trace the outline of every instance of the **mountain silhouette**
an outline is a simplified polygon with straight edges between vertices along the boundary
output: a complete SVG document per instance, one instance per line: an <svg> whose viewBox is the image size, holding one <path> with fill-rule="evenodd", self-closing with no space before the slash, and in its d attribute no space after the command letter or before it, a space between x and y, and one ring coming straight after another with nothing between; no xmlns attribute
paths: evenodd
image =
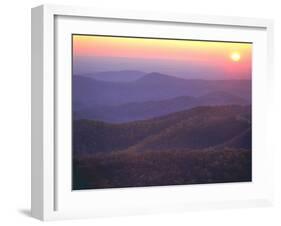
<svg viewBox="0 0 281 226"><path fill-rule="evenodd" d="M156 101L164 100L182 96L187 96L198 97L215 91L225 92L242 98L250 102L251 98L251 81L249 80L188 80L158 73L150 73L134 81L128 82L122 82L102 81L92 78L74 75L72 83L73 85L73 94L74 110L80 110L84 108L87 108L98 105L118 105L137 102Z"/></svg>
<svg viewBox="0 0 281 226"><path fill-rule="evenodd" d="M179 111L190 109L194 107L201 106L231 105L247 105L249 102L241 98L233 95L226 92L220 92L216 91L199 97L181 96L166 100L154 101L149 101L138 103L132 103L124 104L116 106L108 106L98 105L83 109L79 111L74 111L74 117L77 119L90 119L116 123L147 119Z"/></svg>

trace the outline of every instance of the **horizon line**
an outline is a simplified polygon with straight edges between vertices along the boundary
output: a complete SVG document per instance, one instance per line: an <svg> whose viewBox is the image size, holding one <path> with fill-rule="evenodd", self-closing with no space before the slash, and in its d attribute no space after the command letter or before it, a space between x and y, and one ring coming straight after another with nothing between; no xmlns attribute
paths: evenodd
<svg viewBox="0 0 281 226"><path fill-rule="evenodd" d="M151 72L147 72L136 70L115 70L117 71L111 70L113 71L105 71L89 72L80 74L78 73L72 73L72 76L76 76L89 78L95 80L107 82L119 82L119 81L107 81L100 79L98 79L91 75L92 73L92 75L100 73L113 72L132 71L144 73L144 75L139 78L135 80L130 81L128 82L133 82L138 80L151 74L159 74L162 76L167 76L179 79L188 80L197 80L216 81L234 81L238 80L243 81L250 81L253 79L251 78L236 78L238 79L233 78L229 79L221 78L208 79L204 78L186 78L173 75L169 74L162 73L153 71ZM121 81L120 82L124 82L125 81Z"/></svg>

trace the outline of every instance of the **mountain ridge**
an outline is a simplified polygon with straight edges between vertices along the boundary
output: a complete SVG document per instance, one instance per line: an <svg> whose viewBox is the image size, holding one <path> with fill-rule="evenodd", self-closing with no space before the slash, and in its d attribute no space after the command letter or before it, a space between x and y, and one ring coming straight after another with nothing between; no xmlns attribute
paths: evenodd
<svg viewBox="0 0 281 226"><path fill-rule="evenodd" d="M143 76L145 76L146 72L139 71L135 70L122 70L118 71L104 71L89 73L81 75L82 76L91 78L97 80L101 81L114 82L120 82L118 83L127 82L131 82L136 80L142 77ZM74 76L78 76L80 75L76 75Z"/></svg>
<svg viewBox="0 0 281 226"><path fill-rule="evenodd" d="M225 91L230 94L238 96L248 101L251 100L251 80L220 80L216 81L212 80L187 80L157 73L157 77L161 77L161 79L155 79L155 73L152 80L151 76L130 82L106 82L83 76L73 76L72 87L72 94L73 102L75 103L74 108L75 111L92 106L99 105L119 105L134 102L157 101L183 96L190 96L197 97L215 91Z"/></svg>
<svg viewBox="0 0 281 226"><path fill-rule="evenodd" d="M242 105L248 105L249 102L239 97L226 93L228 92L216 91L218 92L213 92L197 97L185 96L181 96L165 100L155 101L149 101L138 103L128 103L116 106L106 106L98 105L78 111L74 112L75 119L86 119L101 120L107 122L118 123L139 120L147 119L179 111L191 109L191 108L201 106L215 106L228 104L231 105L235 104Z"/></svg>
<svg viewBox="0 0 281 226"><path fill-rule="evenodd" d="M250 128L251 124L242 118L251 113L251 106L243 106L233 105L234 106L199 107L151 119L118 124L105 123L101 121L85 120L75 120L73 126L74 126L73 143L74 152L82 154L113 151L130 149L131 150L157 150L191 148L192 149L200 149L225 143Z"/></svg>

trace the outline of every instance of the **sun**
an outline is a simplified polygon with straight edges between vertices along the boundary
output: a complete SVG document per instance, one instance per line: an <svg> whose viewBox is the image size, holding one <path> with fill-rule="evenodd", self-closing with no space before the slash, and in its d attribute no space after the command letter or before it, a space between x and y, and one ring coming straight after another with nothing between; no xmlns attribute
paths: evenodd
<svg viewBox="0 0 281 226"><path fill-rule="evenodd" d="M234 62L238 62L240 60L241 56L239 52L232 52L230 56L230 57Z"/></svg>

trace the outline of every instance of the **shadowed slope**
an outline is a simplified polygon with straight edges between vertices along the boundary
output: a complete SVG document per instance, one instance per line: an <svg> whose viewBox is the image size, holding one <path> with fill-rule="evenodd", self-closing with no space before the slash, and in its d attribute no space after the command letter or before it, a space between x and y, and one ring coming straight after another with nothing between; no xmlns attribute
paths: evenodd
<svg viewBox="0 0 281 226"><path fill-rule="evenodd" d="M99 121L83 120L74 121L73 138L73 149L75 153L86 154L101 152L107 152L128 149L141 151L153 149L157 150L189 148L196 149L205 148L222 144L237 136L251 127L250 121L244 118L250 114L250 107L242 106L217 106L215 107L199 107L161 117L159 117L148 120L117 124L104 123Z"/></svg>

